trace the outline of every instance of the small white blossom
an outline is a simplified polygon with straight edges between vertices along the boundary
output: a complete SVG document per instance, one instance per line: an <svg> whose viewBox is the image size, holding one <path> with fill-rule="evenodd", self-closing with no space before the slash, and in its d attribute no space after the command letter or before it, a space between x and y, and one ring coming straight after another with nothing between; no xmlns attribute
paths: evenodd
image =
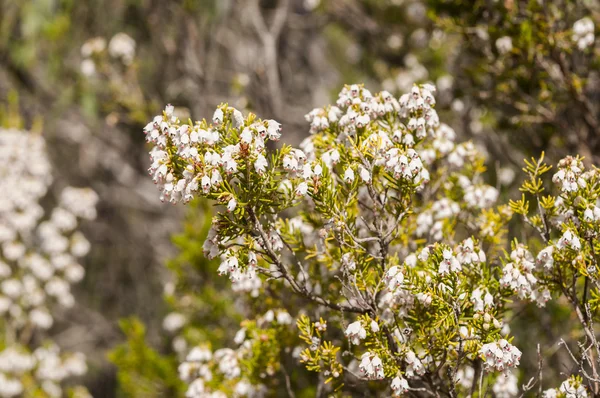
<svg viewBox="0 0 600 398"><path fill-rule="evenodd" d="M367 352L362 355L360 365L359 363L359 368L362 374L369 379L374 380L380 380L384 378L383 365L380 358L376 355Z"/></svg>
<svg viewBox="0 0 600 398"><path fill-rule="evenodd" d="M509 36L505 36L497 39L495 44L498 51L501 55L503 55L511 51L513 47L512 44L512 38Z"/></svg>
<svg viewBox="0 0 600 398"><path fill-rule="evenodd" d="M581 248L581 244L579 239L577 235L570 230L566 230L555 246L560 250L561 250L567 247L575 251L579 251Z"/></svg>
<svg viewBox="0 0 600 398"><path fill-rule="evenodd" d="M233 212L237 206L237 202L235 198L231 198L228 203L227 206L227 211L229 212Z"/></svg>
<svg viewBox="0 0 600 398"><path fill-rule="evenodd" d="M395 396L400 396L406 392L408 391L409 387L407 380L399 376L396 376L392 381L390 386L393 392L394 397Z"/></svg>
<svg viewBox="0 0 600 398"><path fill-rule="evenodd" d="M483 345L479 352L482 354L484 361L484 366L486 371L499 371L508 373L511 369L516 367L519 365L521 356L521 351L504 339L502 339L496 342L488 343Z"/></svg>
<svg viewBox="0 0 600 398"><path fill-rule="evenodd" d="M357 321L350 324L346 329L345 334L353 345L359 345L361 340L366 338L366 331L363 326L361 321Z"/></svg>
<svg viewBox="0 0 600 398"><path fill-rule="evenodd" d="M349 184L353 182L355 177L354 172L352 169L353 168L347 168L344 174L344 178L345 182Z"/></svg>
<svg viewBox="0 0 600 398"><path fill-rule="evenodd" d="M584 50L589 47L593 45L595 38L594 32L595 28L593 20L589 17L584 17L574 23L573 28L572 40L577 46L580 50Z"/></svg>

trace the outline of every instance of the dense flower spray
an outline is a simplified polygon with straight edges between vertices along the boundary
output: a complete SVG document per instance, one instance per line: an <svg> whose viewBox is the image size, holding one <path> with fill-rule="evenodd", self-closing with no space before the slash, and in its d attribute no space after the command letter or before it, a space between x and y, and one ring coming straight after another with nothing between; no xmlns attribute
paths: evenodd
<svg viewBox="0 0 600 398"><path fill-rule="evenodd" d="M61 382L71 376L80 376L87 371L85 359L81 353L62 354L57 346L50 341L43 342L44 331L52 327L54 320L51 309L55 306L71 307L75 302L71 289L72 284L80 281L84 275L84 269L78 261L90 251L90 244L77 229L80 220L90 220L96 217L95 207L98 197L92 190L67 187L62 191L56 207L45 213L40 203L52 182L51 168L46 154L45 141L40 135L13 129L0 129L0 190L4 193L0 199L0 312L3 330L0 334L0 396L7 397L21 396L26 391L37 391L48 396L62 396ZM74 394L85 394L83 390L74 390ZM33 344L40 340L44 344Z"/></svg>
<svg viewBox="0 0 600 398"><path fill-rule="evenodd" d="M286 145L271 151L269 141L280 141L284 130L278 122L245 115L223 103L209 120L181 122L170 105L143 129L152 148L150 172L163 200L180 204L201 196L215 201L221 208L213 219L203 249L207 258L220 258L219 274L230 278L233 290L252 298L267 296L289 309L275 308L244 322L235 339L238 348L212 351L205 345L189 349L184 336L177 336L177 349L185 359L180 370L182 379L189 383L188 397L219 393L258 396L279 385L269 376L286 373L276 358L282 354L323 375L330 392L341 395L345 384L384 380L381 389L396 397L410 391L439 391L444 397L477 389L481 378L493 383L495 396L512 396L518 391L516 370L523 354L514 344L504 317L511 312L510 300L532 301L542 308L557 290L549 274L583 248L580 224L573 222L573 196L598 185L596 172L586 172L579 158L564 159L553 179L562 195L553 200L539 198L544 218L530 218L525 199L498 206L499 192L484 182L485 158L472 142L457 143L454 131L438 119L433 85L416 85L399 99L385 91L373 94L360 84L344 86L335 104L313 110L306 115L311 133L297 149ZM547 244L535 256L526 245L515 240L505 255L508 222L514 213L522 215ZM528 164L524 191L536 195L539 176L550 169L540 160ZM587 223L594 224L595 196L577 203ZM173 313L165 319L165 327L175 333L187 322L185 315ZM278 301L273 291L294 293L285 301ZM302 310L294 309L293 302L302 303ZM474 378L472 365L478 366L478 376ZM294 348L280 345L283 338ZM297 330L290 324L295 317Z"/></svg>

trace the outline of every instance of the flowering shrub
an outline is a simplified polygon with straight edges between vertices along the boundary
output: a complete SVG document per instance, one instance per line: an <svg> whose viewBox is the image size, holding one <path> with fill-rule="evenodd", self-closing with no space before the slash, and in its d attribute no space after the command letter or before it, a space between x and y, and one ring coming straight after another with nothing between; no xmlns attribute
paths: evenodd
<svg viewBox="0 0 600 398"><path fill-rule="evenodd" d="M454 131L437 118L433 85L422 84L397 99L386 91L374 95L361 85L344 86L335 105L313 110L306 116L311 134L297 149L283 144L278 150L268 141L279 141L283 133L280 123L246 115L224 104L218 107L211 120L181 122L171 105L145 127L147 141L152 144L150 174L159 188L161 200L177 203L204 196L222 206L213 219L202 249L209 259L221 259L216 272L229 278L235 295L231 299L246 317L230 346L212 350L209 339L201 340L186 326L196 310L192 295L183 297L173 306L186 310L168 315L163 325L172 333L181 333L173 342L182 359L179 375L188 385L186 396L259 396L305 390L300 366L319 375L314 392L338 395L355 394L457 396L493 394L500 398L542 387L543 357L536 375L528 383L518 387L518 367L523 355L511 336L509 323L518 304L530 302L542 309L552 297L567 301L576 312L584 338L576 355L568 348L578 342L565 340L565 346L584 378L570 378L557 390L547 390L545 396L585 396L588 387L597 392L597 367L600 354L592 322L598 303L597 257L598 169L585 169L581 158L566 157L559 164L547 196L543 179L551 168L540 159L526 162L522 199L498 205L499 190L485 183L485 157L471 142L456 143ZM536 235L523 241L509 239L509 221L526 223Z"/></svg>
<svg viewBox="0 0 600 398"><path fill-rule="evenodd" d="M600 54L596 31L599 19L596 5L585 0L538 2L497 1L491 4L483 0L427 0L429 15L434 19L434 26L443 30L458 41L456 55L448 57L454 82L453 96L461 100L459 109L465 109L465 117L473 113L472 106L478 107L477 113L485 113L487 129L483 129L482 123L471 123L468 129L475 134L485 131L482 138L490 144L488 148L497 157L514 159L511 153L495 150L499 146L496 132L503 131L510 136L510 146L526 153L538 153L545 149L562 157L566 153L580 153L597 164L598 142L584 138L594 136L599 127L597 98L599 91L595 71L600 63Z"/></svg>
<svg viewBox="0 0 600 398"><path fill-rule="evenodd" d="M84 42L80 49L81 59L79 70L81 79L79 88L83 109L88 116L95 117L103 114L108 125L114 126L118 123L144 123L151 113L147 113L147 104L139 80L136 59L136 41L124 32L119 32L108 40L101 36L91 38Z"/></svg>
<svg viewBox="0 0 600 398"><path fill-rule="evenodd" d="M69 377L83 375L87 370L84 356L80 353L61 353L59 347L46 337L46 332L54 323L52 312L53 306L72 307L75 301L70 289L72 284L82 280L85 269L77 262L90 250L90 244L77 229L78 221L96 218L95 205L99 197L91 190L68 187L62 191L57 205L46 215L40 203L52 182L51 168L46 154L45 141L40 135L14 129L0 129L0 189L3 193L0 199L0 330L0 397L41 396L59 397L64 395L60 384ZM88 396L86 390L82 387L70 389L72 396Z"/></svg>

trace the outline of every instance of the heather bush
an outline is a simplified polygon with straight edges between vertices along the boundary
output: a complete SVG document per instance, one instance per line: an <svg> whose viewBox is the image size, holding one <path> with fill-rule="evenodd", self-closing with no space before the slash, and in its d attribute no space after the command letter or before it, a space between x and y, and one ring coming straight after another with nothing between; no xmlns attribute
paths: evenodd
<svg viewBox="0 0 600 398"><path fill-rule="evenodd" d="M285 131L278 122L244 114L223 103L209 120L181 122L170 104L143 129L152 147L150 173L159 190L161 199L173 203L195 203L186 232L176 240L186 258L176 261L176 283L166 286L166 297L173 310L164 320L164 328L171 334L174 351L180 359L179 378L187 384L186 396L372 395L391 396L512 396L537 393L546 396L584 396L596 392L598 348L593 322L598 300L596 237L600 220L598 170L578 157L565 157L552 172L542 156L525 162L521 199L500 198L499 189L486 184L486 159L472 142L457 142L454 130L440 121L435 109L435 87L426 83L397 98L387 92L373 94L361 85L344 86L335 104L313 110L306 115L311 133L298 148L278 144ZM553 314L546 306L554 301L567 304L578 319L556 348L568 352L571 370L549 389L543 392L544 352L537 346L536 370L521 373L522 349L511 333L511 324L522 305ZM209 226L206 206L197 207L199 196L218 206ZM229 288L206 272L214 272L231 281ZM205 322L212 304L220 320ZM210 260L200 260L199 245L202 238L204 255ZM230 322L241 319L236 334Z"/></svg>

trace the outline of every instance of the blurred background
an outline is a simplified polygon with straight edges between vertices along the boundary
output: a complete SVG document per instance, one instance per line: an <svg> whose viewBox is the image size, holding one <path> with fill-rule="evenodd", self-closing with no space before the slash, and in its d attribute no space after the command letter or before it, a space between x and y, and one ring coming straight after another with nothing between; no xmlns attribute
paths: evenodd
<svg viewBox="0 0 600 398"><path fill-rule="evenodd" d="M595 37L600 23L600 3L594 0L173 0L0 0L0 123L19 113L24 128L41 125L54 169L56 191L68 185L89 186L99 193L98 219L82 228L93 247L85 261L86 279L77 286L75 308L58 315L52 333L59 346L87 354L90 370L84 381L94 397L118 396L117 372L106 353L125 340L117 321L134 314L146 325L148 342L159 350L165 345L161 327L167 309L161 293L171 276L163 264L179 252L171 242L171 235L181 231L185 208L162 204L146 170L149 164L142 128L170 102L180 114L196 119L210 116L220 102L282 122L285 142L296 145L308 134L309 126L303 116L313 108L332 102L343 85L362 82L373 92L385 89L396 95L409 91L413 83L432 82L438 87L437 100L441 120L452 126L462 140L471 139L488 153L489 182L502 188L502 195L514 197L523 157L546 152L552 162L564 155L578 153L595 162L600 159L600 48Z"/></svg>

